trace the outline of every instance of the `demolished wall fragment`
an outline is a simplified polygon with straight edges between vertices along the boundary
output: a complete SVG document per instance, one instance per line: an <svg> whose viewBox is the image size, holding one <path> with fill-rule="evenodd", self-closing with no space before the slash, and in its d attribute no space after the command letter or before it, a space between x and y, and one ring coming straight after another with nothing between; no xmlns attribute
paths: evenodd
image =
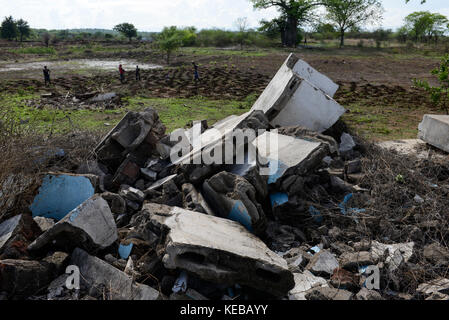
<svg viewBox="0 0 449 320"><path fill-rule="evenodd" d="M166 268L171 269L179 268L190 272L203 279L214 282L231 285L237 283L248 286L279 297L285 295L294 285L293 276L289 270L285 261L266 247L264 243L237 223L229 220L196 213L182 209L149 203L144 205L142 213L149 216L152 224L164 234L164 254L163 261Z"/></svg>

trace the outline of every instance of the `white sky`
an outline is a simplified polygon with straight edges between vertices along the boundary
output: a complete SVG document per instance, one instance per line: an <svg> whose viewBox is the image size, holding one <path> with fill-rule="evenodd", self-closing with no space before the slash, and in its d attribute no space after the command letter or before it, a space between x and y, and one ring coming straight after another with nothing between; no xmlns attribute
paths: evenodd
<svg viewBox="0 0 449 320"><path fill-rule="evenodd" d="M240 17L247 17L251 27L257 27L260 20L264 18L270 19L278 15L276 9L253 10L252 5L248 0L0 0L0 17L11 15L15 18L22 18L28 21L32 28L62 29L81 28L97 28L112 29L114 25L124 22L131 22L141 31L159 31L165 26L173 25L182 26L195 26L199 29L214 27L229 29L233 29L235 20ZM441 13L449 16L449 0L428 0L426 5L420 5L420 0L412 0L407 6L404 0L383 0L385 10L383 26L389 28L395 28L401 25L405 16L413 11L422 10L428 10Z"/></svg>

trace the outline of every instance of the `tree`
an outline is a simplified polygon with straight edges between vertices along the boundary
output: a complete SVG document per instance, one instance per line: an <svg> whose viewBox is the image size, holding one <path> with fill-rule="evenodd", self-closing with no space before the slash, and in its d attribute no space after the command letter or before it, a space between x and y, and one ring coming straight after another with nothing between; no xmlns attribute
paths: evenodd
<svg viewBox="0 0 449 320"><path fill-rule="evenodd" d="M278 8L281 14L280 19L284 19L285 23L285 27L283 39L283 45L291 47L295 47L298 42L298 28L306 22L310 21L313 10L317 7L323 5L323 1L315 0L250 0L253 4L254 8L259 9L266 9L272 7Z"/></svg>
<svg viewBox="0 0 449 320"><path fill-rule="evenodd" d="M243 45L248 41L248 35L249 37L248 30L248 19L245 17L241 17L236 20L235 24L237 28L238 32L237 33L237 40L240 45L240 49L242 50L243 49Z"/></svg>
<svg viewBox="0 0 449 320"><path fill-rule="evenodd" d="M42 39L43 43L47 46L45 47L49 47L49 45L51 38L50 34L48 32L44 32L42 35Z"/></svg>
<svg viewBox="0 0 449 320"><path fill-rule="evenodd" d="M5 17L1 25L1 37L5 39L11 40L15 38L17 38L18 33L17 26L12 16L8 17Z"/></svg>
<svg viewBox="0 0 449 320"><path fill-rule="evenodd" d="M29 26L27 22L22 19L19 19L16 23L18 32L20 37L20 42L22 42L24 38L25 38L29 37L31 33L31 29Z"/></svg>
<svg viewBox="0 0 449 320"><path fill-rule="evenodd" d="M328 20L336 25L340 34L340 47L344 47L345 34L347 30L364 24L374 24L382 19L383 9L380 0L324 0L327 12L326 16Z"/></svg>
<svg viewBox="0 0 449 320"><path fill-rule="evenodd" d="M435 39L436 43L441 35L442 36L446 31L448 26L449 20L444 16L438 13L431 13L427 11L418 11L420 12L415 12L409 15L405 18L405 27L408 31L410 36L416 41L414 42Z"/></svg>
<svg viewBox="0 0 449 320"><path fill-rule="evenodd" d="M440 85L434 87L430 85L428 81L418 80L414 79L414 84L418 87L424 88L430 95L430 98L434 105L445 111L449 116L449 54L446 54L442 59L439 67L431 71L431 74L436 76Z"/></svg>
<svg viewBox="0 0 449 320"><path fill-rule="evenodd" d="M130 43L131 42L133 37L137 37L137 30L133 24L127 23L121 23L123 24L119 24L114 27L113 30L118 32L120 33L129 39Z"/></svg>
<svg viewBox="0 0 449 320"><path fill-rule="evenodd" d="M162 32L158 35L157 39L156 44L159 48L162 51L166 54L166 58L167 64L170 64L170 58L172 53L177 50L181 47L183 43L184 35L180 29L179 31L175 25L170 27L165 27Z"/></svg>
<svg viewBox="0 0 449 320"><path fill-rule="evenodd" d="M285 17L281 16L270 21L264 20L260 21L260 25L259 31L264 32L268 37L273 39L274 38L280 35L282 44L285 45L286 40L285 42L286 25L287 25Z"/></svg>

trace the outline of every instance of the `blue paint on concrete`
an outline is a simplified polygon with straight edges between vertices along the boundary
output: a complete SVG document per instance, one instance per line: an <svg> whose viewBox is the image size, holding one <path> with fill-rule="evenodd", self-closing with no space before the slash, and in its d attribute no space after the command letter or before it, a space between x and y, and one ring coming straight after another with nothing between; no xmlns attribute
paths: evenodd
<svg viewBox="0 0 449 320"><path fill-rule="evenodd" d="M277 182L284 174L287 170L288 166L278 160L271 160L270 158L269 163L269 168L270 172L274 172L273 174L268 177L268 184L273 184Z"/></svg>
<svg viewBox="0 0 449 320"><path fill-rule="evenodd" d="M273 208L277 206L279 206L288 202L289 200L288 194L284 193L275 193L270 195L271 204Z"/></svg>
<svg viewBox="0 0 449 320"><path fill-rule="evenodd" d="M238 222L244 226L248 231L253 232L252 221L252 220L244 204L239 200L238 199L235 203L228 216L228 219Z"/></svg>
<svg viewBox="0 0 449 320"><path fill-rule="evenodd" d="M77 217L79 216L80 212L78 209L74 209L76 210L73 210L71 214L69 220L71 221L69 222L74 222Z"/></svg>
<svg viewBox="0 0 449 320"><path fill-rule="evenodd" d="M30 207L33 217L39 216L54 219L58 221L64 218L69 213L94 195L95 191L89 179L82 176L56 175L48 175L44 178L38 194Z"/></svg>
<svg viewBox="0 0 449 320"><path fill-rule="evenodd" d="M126 245L120 244L119 249L118 251L121 258L122 259L127 260L129 256L131 253L133 247L133 243L128 244L130 245Z"/></svg>

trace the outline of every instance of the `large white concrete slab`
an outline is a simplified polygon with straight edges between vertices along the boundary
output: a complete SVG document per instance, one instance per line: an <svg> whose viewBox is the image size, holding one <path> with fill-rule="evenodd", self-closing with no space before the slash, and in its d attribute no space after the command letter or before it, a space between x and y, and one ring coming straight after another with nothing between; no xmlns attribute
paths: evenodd
<svg viewBox="0 0 449 320"><path fill-rule="evenodd" d="M423 140L429 144L438 148L444 151L449 152L449 115L428 115L424 115L423 121L419 125L419 131L418 138Z"/></svg>
<svg viewBox="0 0 449 320"><path fill-rule="evenodd" d="M326 94L331 97L333 97L338 89L340 87L326 76L319 72L313 68L306 62L300 59L293 68L293 71L297 74L303 79L307 80L309 82L313 85L320 89Z"/></svg>
<svg viewBox="0 0 449 320"><path fill-rule="evenodd" d="M345 109L334 100L306 81L302 81L299 87L285 105L281 112L270 122L274 126L302 126L314 131L321 133L329 128L345 113Z"/></svg>
<svg viewBox="0 0 449 320"><path fill-rule="evenodd" d="M345 109L338 104L332 97L339 87L329 79L312 68L305 62L300 60L291 54L280 68L277 73L253 106L251 111L260 110L264 112L273 126L290 126L299 125L321 133L329 128L345 113Z"/></svg>

